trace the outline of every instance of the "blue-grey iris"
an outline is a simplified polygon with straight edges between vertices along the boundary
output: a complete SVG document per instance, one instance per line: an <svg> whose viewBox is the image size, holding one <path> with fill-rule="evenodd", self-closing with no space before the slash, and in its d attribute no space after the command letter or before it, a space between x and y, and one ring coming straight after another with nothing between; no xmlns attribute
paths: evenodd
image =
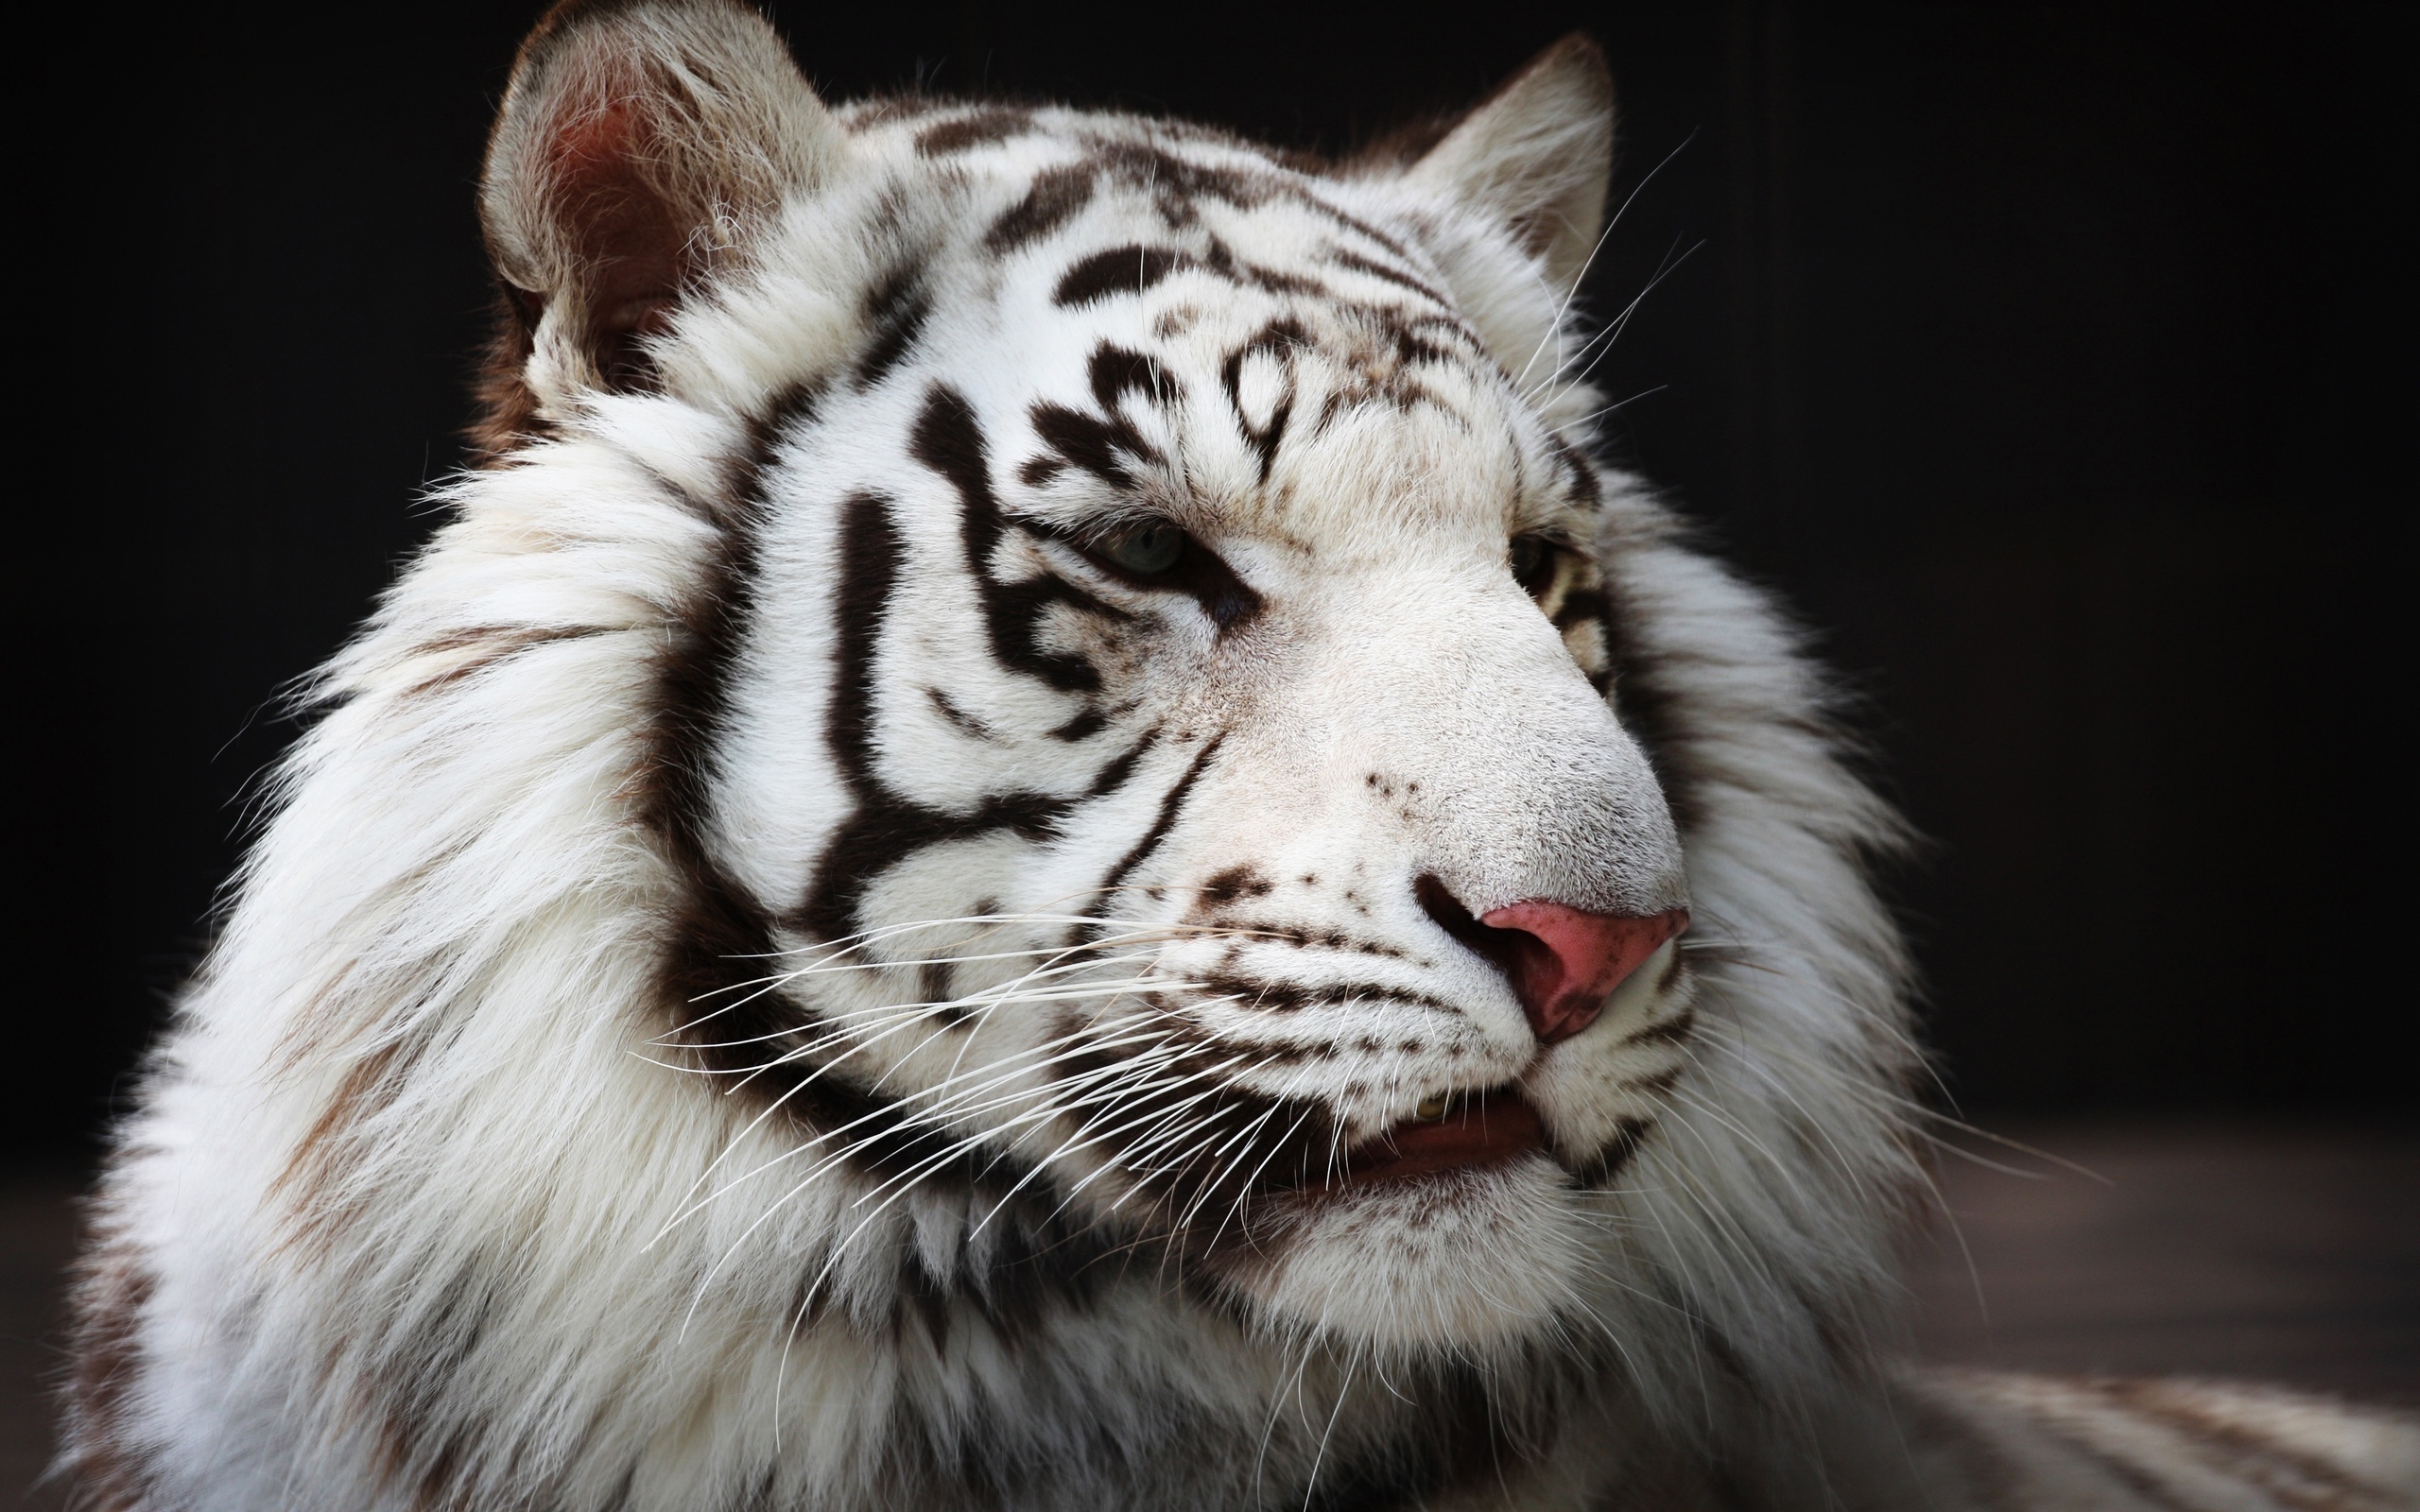
<svg viewBox="0 0 2420 1512"><path fill-rule="evenodd" d="M1163 522L1136 525L1105 538L1096 548L1099 555L1129 572L1144 576L1167 572L1175 565L1183 554L1187 541L1184 532L1174 524Z"/></svg>

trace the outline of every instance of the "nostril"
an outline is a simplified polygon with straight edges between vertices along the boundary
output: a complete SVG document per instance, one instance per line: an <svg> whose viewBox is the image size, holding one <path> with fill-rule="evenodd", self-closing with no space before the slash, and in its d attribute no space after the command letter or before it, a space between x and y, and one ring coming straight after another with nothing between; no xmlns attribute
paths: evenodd
<svg viewBox="0 0 2420 1512"><path fill-rule="evenodd" d="M1513 951L1512 939L1520 931L1492 928L1480 922L1435 873L1424 873L1414 882L1414 896L1424 910L1447 935L1511 974L1509 963Z"/></svg>
<svg viewBox="0 0 2420 1512"><path fill-rule="evenodd" d="M1427 916L1452 937L1495 966L1510 982L1528 1007L1528 986L1553 967L1553 956L1546 942L1526 929L1493 927L1472 914L1435 873L1425 873L1414 882L1415 897Z"/></svg>
<svg viewBox="0 0 2420 1512"><path fill-rule="evenodd" d="M1435 873L1424 873L1415 880L1413 890L1417 901L1428 917L1452 936L1461 940L1468 932L1484 928Z"/></svg>

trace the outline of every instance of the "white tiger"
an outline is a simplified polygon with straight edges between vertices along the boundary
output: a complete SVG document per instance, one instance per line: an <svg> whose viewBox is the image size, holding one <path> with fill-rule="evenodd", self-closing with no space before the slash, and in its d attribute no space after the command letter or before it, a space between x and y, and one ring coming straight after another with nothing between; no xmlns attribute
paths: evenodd
<svg viewBox="0 0 2420 1512"><path fill-rule="evenodd" d="M488 461L447 490L452 517L335 663L230 915L123 1131L84 1267L64 1472L101 1508L784 1512L810 1508L2378 1508L2414 1505L2420 1433L2394 1417L2204 1385L1916 1376L1892 1364L1893 1235L1915 1201L1901 943L1860 872L1897 824L1841 764L1821 681L1769 603L1698 553L1642 487L1590 459L1589 342L1568 307L1603 220L1612 91L1596 49L1566 41L1421 149L1314 163L1178 122L913 98L825 106L761 20L725 0L574 0L527 43L492 144L481 203L511 309L491 391Z"/></svg>

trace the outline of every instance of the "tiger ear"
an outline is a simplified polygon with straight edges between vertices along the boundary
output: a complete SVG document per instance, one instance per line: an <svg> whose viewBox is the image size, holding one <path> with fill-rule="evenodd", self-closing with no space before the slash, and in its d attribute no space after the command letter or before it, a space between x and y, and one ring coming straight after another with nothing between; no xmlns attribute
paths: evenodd
<svg viewBox="0 0 2420 1512"><path fill-rule="evenodd" d="M746 241L789 195L829 179L846 151L844 135L764 19L734 0L562 0L542 19L521 48L489 146L481 182L481 211L490 252L533 349L533 387L631 387L648 381L643 337L663 331L685 286Z"/></svg>
<svg viewBox="0 0 2420 1512"><path fill-rule="evenodd" d="M1559 288L1569 289L1582 274L1601 231L1614 148L1615 95L1612 78L1600 47L1576 32L1546 49L1451 128L1408 172L1410 182L1501 218Z"/></svg>

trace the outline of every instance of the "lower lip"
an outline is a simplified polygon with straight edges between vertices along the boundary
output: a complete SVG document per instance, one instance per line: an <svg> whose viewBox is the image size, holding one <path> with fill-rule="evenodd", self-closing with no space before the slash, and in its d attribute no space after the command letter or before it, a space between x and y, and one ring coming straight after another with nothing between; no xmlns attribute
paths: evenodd
<svg viewBox="0 0 2420 1512"><path fill-rule="evenodd" d="M1359 1185L1500 1163L1544 1148L1542 1125L1536 1110L1516 1093L1500 1092L1458 1103L1444 1119L1399 1125L1351 1153L1342 1177L1331 1185Z"/></svg>

